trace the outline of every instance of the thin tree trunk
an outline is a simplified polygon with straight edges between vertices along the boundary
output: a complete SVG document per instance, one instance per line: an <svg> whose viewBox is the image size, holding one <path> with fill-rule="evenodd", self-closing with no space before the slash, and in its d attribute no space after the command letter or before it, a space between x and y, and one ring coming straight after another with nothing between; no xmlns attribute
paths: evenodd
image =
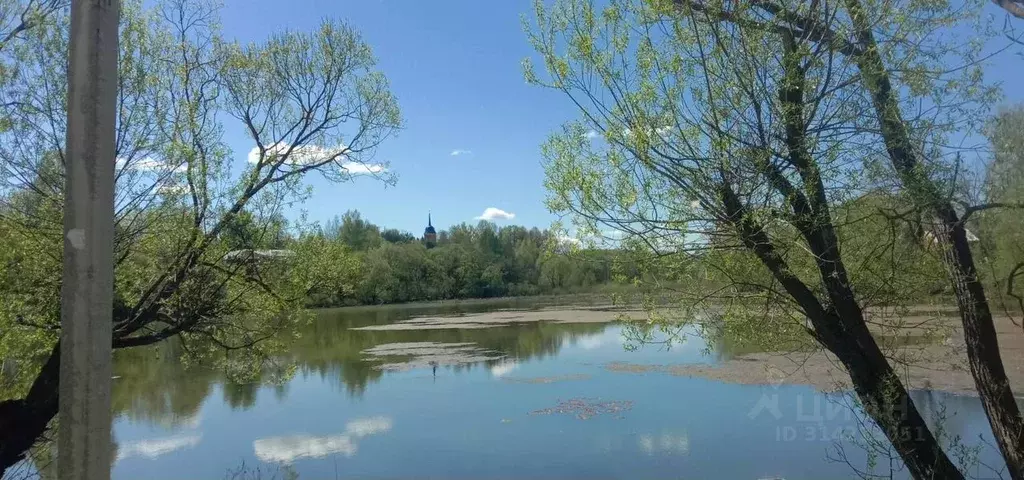
<svg viewBox="0 0 1024 480"><path fill-rule="evenodd" d="M58 343L51 352L48 359L34 381L27 396L22 399L0 402L0 479L9 468L25 458L28 451L46 431L47 427L58 411L60 359L60 344Z"/></svg>

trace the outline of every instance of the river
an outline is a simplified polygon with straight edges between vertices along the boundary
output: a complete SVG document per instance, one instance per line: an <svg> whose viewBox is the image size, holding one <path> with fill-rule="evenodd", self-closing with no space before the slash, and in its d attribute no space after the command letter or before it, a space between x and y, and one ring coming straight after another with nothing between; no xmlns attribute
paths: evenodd
<svg viewBox="0 0 1024 480"><path fill-rule="evenodd" d="M850 478L874 464L873 473L906 477L863 421L846 393L821 393L805 385L742 385L677 374L669 367L717 363L733 354L719 343L710 345L687 326L674 344L636 341L612 310L562 306L526 299L323 310L302 334L281 366L295 365L294 375L276 384L235 384L212 370L182 367L172 347L121 352L116 357L113 432L118 451L112 465L114 479L334 478L587 478L636 478L807 479ZM977 398L921 390L914 395L920 408L941 421L947 438L956 438L950 451L968 455L969 472L981 479L995 476L986 465L1001 465Z"/></svg>

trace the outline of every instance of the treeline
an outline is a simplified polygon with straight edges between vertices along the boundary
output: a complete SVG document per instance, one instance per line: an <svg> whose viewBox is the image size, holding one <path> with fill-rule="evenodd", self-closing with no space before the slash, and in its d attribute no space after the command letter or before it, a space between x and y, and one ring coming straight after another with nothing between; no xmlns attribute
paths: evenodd
<svg viewBox="0 0 1024 480"><path fill-rule="evenodd" d="M365 219L356 211L349 211L342 215L291 238L286 232L284 219L268 223L277 225L255 232L247 215L242 214L221 239L232 248L300 248L314 243L323 253L320 260L341 265L346 271L336 276L336 285L319 284L309 295L309 305L317 307L362 304L378 304L465 298L480 298L574 292L591 289L602 285L630 283L640 276L640 268L626 252L609 249L584 249L572 240L560 238L549 230L519 226L499 226L484 220L475 225L463 223L438 232L436 243L431 245L409 232L381 227Z"/></svg>

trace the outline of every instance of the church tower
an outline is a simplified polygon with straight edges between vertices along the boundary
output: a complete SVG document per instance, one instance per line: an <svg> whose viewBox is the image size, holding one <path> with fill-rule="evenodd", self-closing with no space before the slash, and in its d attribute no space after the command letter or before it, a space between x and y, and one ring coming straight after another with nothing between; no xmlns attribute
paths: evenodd
<svg viewBox="0 0 1024 480"><path fill-rule="evenodd" d="M424 242L428 248L435 246L437 237L436 231L432 224L431 216L428 211L428 225L424 232Z"/></svg>

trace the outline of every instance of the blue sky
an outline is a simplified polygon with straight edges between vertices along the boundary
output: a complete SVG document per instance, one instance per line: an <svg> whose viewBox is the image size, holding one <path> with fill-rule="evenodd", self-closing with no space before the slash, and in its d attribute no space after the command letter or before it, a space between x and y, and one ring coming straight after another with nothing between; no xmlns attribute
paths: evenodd
<svg viewBox="0 0 1024 480"><path fill-rule="evenodd" d="M470 223L490 206L516 214L514 219L502 222L545 228L557 219L544 208L543 172L539 147L549 133L578 114L567 98L559 93L525 84L520 64L523 58L534 55L521 26L521 15L532 15L531 0L474 1L464 0L291 0L285 9L280 2L268 0L225 0L222 18L225 35L243 41L261 40L271 33L285 29L310 31L326 16L349 21L373 49L380 69L388 76L405 120L405 129L381 146L377 158L388 161L399 177L397 185L389 187L366 177L351 183L335 185L313 178L314 196L300 207L313 220L321 222L354 208L375 223L420 233L431 210L436 227L443 228L465 221ZM1003 53L987 70L990 79L1015 85L1024 75L1024 58ZM230 126L226 140L241 159L253 144ZM990 3L985 10L1001 25L1004 14ZM1006 101L1021 101L1024 96L1009 89ZM451 155L456 150L469 153Z"/></svg>
<svg viewBox="0 0 1024 480"><path fill-rule="evenodd" d="M566 98L551 91L525 84L519 62L533 52L521 27L520 14L532 12L531 2L524 1L296 0L282 10L281 3L264 0L226 0L221 14L225 35L242 41L259 40L272 32L288 29L307 31L316 27L324 16L350 21L373 49L380 69L388 76L405 120L405 129L381 146L377 159L387 160L399 177L397 185L387 188L370 177L335 186L318 178L312 179L315 195L301 206L312 220L324 221L349 209L356 209L375 223L421 233L431 210L435 226L442 228L465 221L471 223L490 206L515 214L515 218L505 222L545 228L556 218L544 208L543 171L539 149L547 134L577 114ZM238 156L246 154L253 144L232 128L226 138ZM470 152L451 155L457 150Z"/></svg>

